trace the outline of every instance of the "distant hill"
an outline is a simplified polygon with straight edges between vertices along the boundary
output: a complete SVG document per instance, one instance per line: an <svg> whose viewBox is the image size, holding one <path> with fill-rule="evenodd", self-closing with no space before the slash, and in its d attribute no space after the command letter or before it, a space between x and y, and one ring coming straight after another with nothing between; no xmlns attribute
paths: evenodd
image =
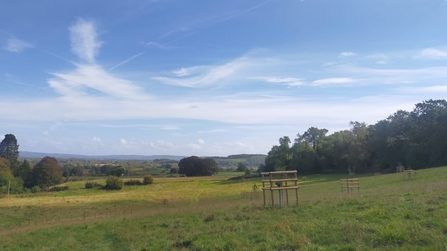
<svg viewBox="0 0 447 251"><path fill-rule="evenodd" d="M85 160L96 160L121 161L125 160L144 161L153 161L163 163L171 163L171 161L179 161L184 158L189 156L161 155L148 155L150 156L142 155L83 155L71 154L49 153L30 152L24 151L20 151L19 156L20 159L40 159L46 156L53 157L60 160L72 159ZM239 154L235 155L230 155L227 157L221 157L217 156L209 157L214 159L220 167L236 167L239 162L243 163L250 167L257 167L261 164L264 164L264 162L266 155L262 154Z"/></svg>
<svg viewBox="0 0 447 251"><path fill-rule="evenodd" d="M50 156L59 159L71 159L94 160L146 160L151 161L157 159L166 159L178 161L186 156L162 155L152 155L148 156L142 155L100 155L96 156L86 155L68 154L52 153L44 153L34 152L20 151L19 156L20 159L40 159L46 156Z"/></svg>
<svg viewBox="0 0 447 251"><path fill-rule="evenodd" d="M220 167L235 167L239 164L237 163L242 163L249 167L257 168L260 164L264 164L266 156L268 156L264 154L239 154L235 155L230 155L227 157L212 157Z"/></svg>

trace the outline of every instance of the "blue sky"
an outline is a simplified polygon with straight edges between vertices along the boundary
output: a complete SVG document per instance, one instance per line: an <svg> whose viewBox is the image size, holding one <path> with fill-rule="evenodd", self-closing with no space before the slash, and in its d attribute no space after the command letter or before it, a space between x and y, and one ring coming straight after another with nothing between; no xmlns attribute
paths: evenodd
<svg viewBox="0 0 447 251"><path fill-rule="evenodd" d="M415 104L427 99L445 99L447 95L447 1L443 0L336 0L243 1L237 0L215 1L136 0L122 1L43 1L1 1L0 6L0 135L11 133L17 137L22 151L85 154L89 155L130 154L153 155L160 154L214 156L242 153L267 153L280 137L289 136L293 139L310 127L326 128L331 132L348 129L350 120L373 124L400 109L411 110Z"/></svg>

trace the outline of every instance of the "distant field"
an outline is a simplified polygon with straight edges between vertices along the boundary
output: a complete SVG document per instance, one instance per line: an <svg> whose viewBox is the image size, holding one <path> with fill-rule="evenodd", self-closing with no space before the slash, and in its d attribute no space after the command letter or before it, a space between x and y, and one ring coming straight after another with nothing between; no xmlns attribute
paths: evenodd
<svg viewBox="0 0 447 251"><path fill-rule="evenodd" d="M241 191L251 191L253 184L261 187L260 179L248 179L229 182L225 176L239 175L243 173L221 173L215 177L157 178L152 186L128 187L121 191L85 190L83 181L67 183L71 190L54 193L44 193L36 195L14 196L0 199L0 250L296 250L445 250L447 246L447 167L417 170L417 178L405 181L402 174L393 174L374 176L360 176L361 184L360 194L341 196L339 179L347 175L316 175L300 177L299 205L274 210L262 207L262 199L251 200L240 195ZM105 180L96 180L100 183Z"/></svg>

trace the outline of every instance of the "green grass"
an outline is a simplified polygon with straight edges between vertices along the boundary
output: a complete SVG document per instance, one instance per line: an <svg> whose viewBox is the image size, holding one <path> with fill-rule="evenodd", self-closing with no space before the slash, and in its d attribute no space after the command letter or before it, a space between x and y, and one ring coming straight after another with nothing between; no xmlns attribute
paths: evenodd
<svg viewBox="0 0 447 251"><path fill-rule="evenodd" d="M262 195L260 200L243 199L240 195L240 191L250 191L254 183L261 187L260 179L248 179L237 181L229 181L220 176L201 178L157 178L154 185L129 187L121 191L88 190L82 189L84 182L70 182L68 191L41 194L37 196L12 197L0 199L0 250L221 250L447 250L447 167L419 170L414 180L403 180L403 174L394 174L374 176L360 176L361 184L360 194L341 195L339 179L348 175L314 175L300 178L299 205L275 209L262 207Z"/></svg>

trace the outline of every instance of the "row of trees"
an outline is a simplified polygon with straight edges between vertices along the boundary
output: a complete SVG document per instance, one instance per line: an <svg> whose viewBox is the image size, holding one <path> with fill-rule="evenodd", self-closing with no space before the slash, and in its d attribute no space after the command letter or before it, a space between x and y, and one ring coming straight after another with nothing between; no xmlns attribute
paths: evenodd
<svg viewBox="0 0 447 251"><path fill-rule="evenodd" d="M298 134L292 143L289 137L285 136L279 139L279 145L273 146L265 160L265 165L260 165L260 171L291 170L297 170L302 174L319 173L329 173L356 172L362 173L375 171L390 172L398 165L402 165L416 169L436 166L447 165L447 102L443 100L429 100L417 104L412 112L400 110L387 118L371 126L361 122L350 122L350 129L339 131L327 136L328 130L312 127L302 134Z"/></svg>
<svg viewBox="0 0 447 251"><path fill-rule="evenodd" d="M0 194L13 193L21 193L34 187L45 188L62 183L63 179L62 175L62 171L56 159L51 157L45 157L32 167L29 161L23 160L21 163L18 159L19 153L17 140L13 134L7 134L0 144Z"/></svg>

